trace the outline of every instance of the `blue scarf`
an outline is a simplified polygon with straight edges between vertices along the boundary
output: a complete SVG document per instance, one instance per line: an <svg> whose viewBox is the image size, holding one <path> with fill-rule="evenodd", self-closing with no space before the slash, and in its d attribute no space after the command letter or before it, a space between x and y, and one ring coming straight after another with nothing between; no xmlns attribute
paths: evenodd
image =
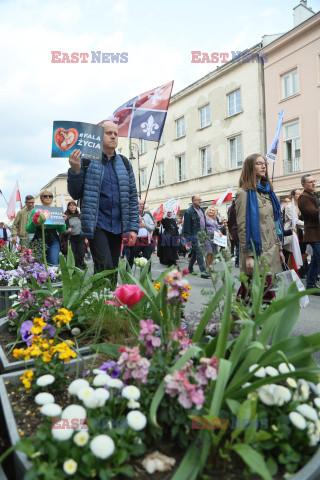
<svg viewBox="0 0 320 480"><path fill-rule="evenodd" d="M252 250L251 240L253 241L254 247L257 255L260 255L262 252L262 244L260 228L259 213L259 208L257 194L256 190L248 190L247 193L246 222L246 250ZM279 201L274 192L270 187L269 182L265 180L265 184L263 185L257 182L257 190L258 190L264 193L268 193L272 202L273 207L275 226L277 224L281 216L281 209Z"/></svg>

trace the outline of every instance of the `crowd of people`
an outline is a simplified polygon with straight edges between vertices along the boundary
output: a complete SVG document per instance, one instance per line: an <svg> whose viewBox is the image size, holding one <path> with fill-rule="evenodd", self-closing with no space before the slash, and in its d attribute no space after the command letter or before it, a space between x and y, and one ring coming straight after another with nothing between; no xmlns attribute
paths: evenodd
<svg viewBox="0 0 320 480"><path fill-rule="evenodd" d="M196 261L202 278L209 278L209 269L222 247L215 239L226 236L231 253L235 258L235 266L251 277L254 266L254 254L265 257L268 265L267 284L271 283L272 275L279 273L285 261L289 268L295 268L292 246L293 232L298 234L303 264L298 271L301 277L306 277L307 288L316 287L320 263L320 242L319 199L315 192L316 183L311 174L304 174L301 180L303 191L298 188L293 189L290 196L280 202L275 194L268 175L268 163L262 155L252 154L245 159L240 177L239 188L225 218L219 218L218 208L211 204L205 211L201 206L201 197L198 193L191 197L191 204L184 214L175 215L169 208L160 222L156 221L144 200L138 200L136 184L131 164L125 157L116 153L118 138L117 125L107 120L104 124L104 133L102 162L82 162L80 150L74 150L69 157L68 190L74 200L68 203L64 216L65 225L46 225L45 236L48 264L57 265L60 250L65 253L67 243L71 245L77 267L85 269L85 253L88 247L91 251L96 272L117 268L120 254L132 268L135 257L142 256L149 260L156 247L160 263L167 266L175 265L180 255L189 257L188 269L193 275ZM41 234L41 228L32 222L34 210L34 197L27 195L24 209L18 212L10 232L0 223L0 236L5 242L11 234L12 244L17 244L19 235L20 244L36 243ZM52 192L45 190L40 193L40 201L44 207L50 206L54 198ZM245 294L245 286L241 285L239 295ZM311 265L307 261L308 253L311 253ZM77 199L81 206L81 214L77 205Z"/></svg>

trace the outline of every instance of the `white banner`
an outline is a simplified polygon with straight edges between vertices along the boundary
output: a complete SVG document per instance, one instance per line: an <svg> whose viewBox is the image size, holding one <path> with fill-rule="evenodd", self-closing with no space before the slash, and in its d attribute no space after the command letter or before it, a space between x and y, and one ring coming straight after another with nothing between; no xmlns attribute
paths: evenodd
<svg viewBox="0 0 320 480"><path fill-rule="evenodd" d="M227 236L223 235L220 237L219 233L216 230L214 233L214 238L213 242L217 245L223 247L227 247Z"/></svg>
<svg viewBox="0 0 320 480"><path fill-rule="evenodd" d="M174 197L173 197L164 204L163 205L164 210L166 211L171 210L173 212L176 205L176 202Z"/></svg>

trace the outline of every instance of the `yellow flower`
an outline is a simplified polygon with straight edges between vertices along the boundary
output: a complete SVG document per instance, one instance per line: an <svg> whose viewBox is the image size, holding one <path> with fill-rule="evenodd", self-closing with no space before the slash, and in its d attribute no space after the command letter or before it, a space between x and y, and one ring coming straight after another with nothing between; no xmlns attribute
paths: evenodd
<svg viewBox="0 0 320 480"><path fill-rule="evenodd" d="M30 370L26 370L20 378L21 379L23 384L26 389L28 389L31 387L32 377L33 379L34 372Z"/></svg>
<svg viewBox="0 0 320 480"><path fill-rule="evenodd" d="M160 313L163 318L163 314L161 310Z"/></svg>
<svg viewBox="0 0 320 480"><path fill-rule="evenodd" d="M43 354L42 358L43 362L50 362L52 357L52 355L48 352L44 351L46 352L43 352Z"/></svg>
<svg viewBox="0 0 320 480"><path fill-rule="evenodd" d="M33 324L37 324L43 328L46 326L46 322L43 322L45 321L41 318L34 318L33 322L35 323Z"/></svg>
<svg viewBox="0 0 320 480"><path fill-rule="evenodd" d="M13 357L17 359L20 359L23 355L24 357L24 349L19 349L15 348L13 351Z"/></svg>
<svg viewBox="0 0 320 480"><path fill-rule="evenodd" d="M35 345L31 349L31 353L30 351L31 356L38 356L42 355L43 352L42 351L39 347Z"/></svg>
<svg viewBox="0 0 320 480"><path fill-rule="evenodd" d="M161 282L157 283L153 283L154 288L158 291L161 289Z"/></svg>
<svg viewBox="0 0 320 480"><path fill-rule="evenodd" d="M43 328L42 326L38 325L39 326L35 326L31 327L30 332L34 334L38 334L42 332Z"/></svg>

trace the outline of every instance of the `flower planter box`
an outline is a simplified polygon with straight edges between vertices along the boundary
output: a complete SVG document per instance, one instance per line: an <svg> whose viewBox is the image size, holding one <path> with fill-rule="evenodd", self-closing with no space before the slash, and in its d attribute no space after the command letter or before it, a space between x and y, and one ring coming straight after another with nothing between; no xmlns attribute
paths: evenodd
<svg viewBox="0 0 320 480"><path fill-rule="evenodd" d="M0 376L0 402L4 419L8 433L11 445L15 445L20 439L17 425L7 392L6 382L10 382L12 384L16 384L20 383L20 378L21 372L12 372L14 373L5 374ZM26 472L30 467L31 465L28 461L26 456L23 452L14 451L13 458L16 476L10 476L10 480L22 480ZM75 372L77 367L77 359L73 359L68 365L71 367L69 372ZM0 471L0 480L7 478L1 476L1 469Z"/></svg>
<svg viewBox="0 0 320 480"><path fill-rule="evenodd" d="M32 368L34 365L34 360L28 360L25 362L21 360L9 361L1 345L0 346L0 374L3 374L13 372L20 372L26 368ZM79 350L81 355L87 358L87 356L92 354L92 351L90 347L81 347ZM7 329L9 320L6 318L2 318L0 321L0 333Z"/></svg>
<svg viewBox="0 0 320 480"><path fill-rule="evenodd" d="M22 289L21 287L15 286L1 286L0 289L0 313L12 307L13 300L9 298L10 296L14 294L18 294Z"/></svg>

